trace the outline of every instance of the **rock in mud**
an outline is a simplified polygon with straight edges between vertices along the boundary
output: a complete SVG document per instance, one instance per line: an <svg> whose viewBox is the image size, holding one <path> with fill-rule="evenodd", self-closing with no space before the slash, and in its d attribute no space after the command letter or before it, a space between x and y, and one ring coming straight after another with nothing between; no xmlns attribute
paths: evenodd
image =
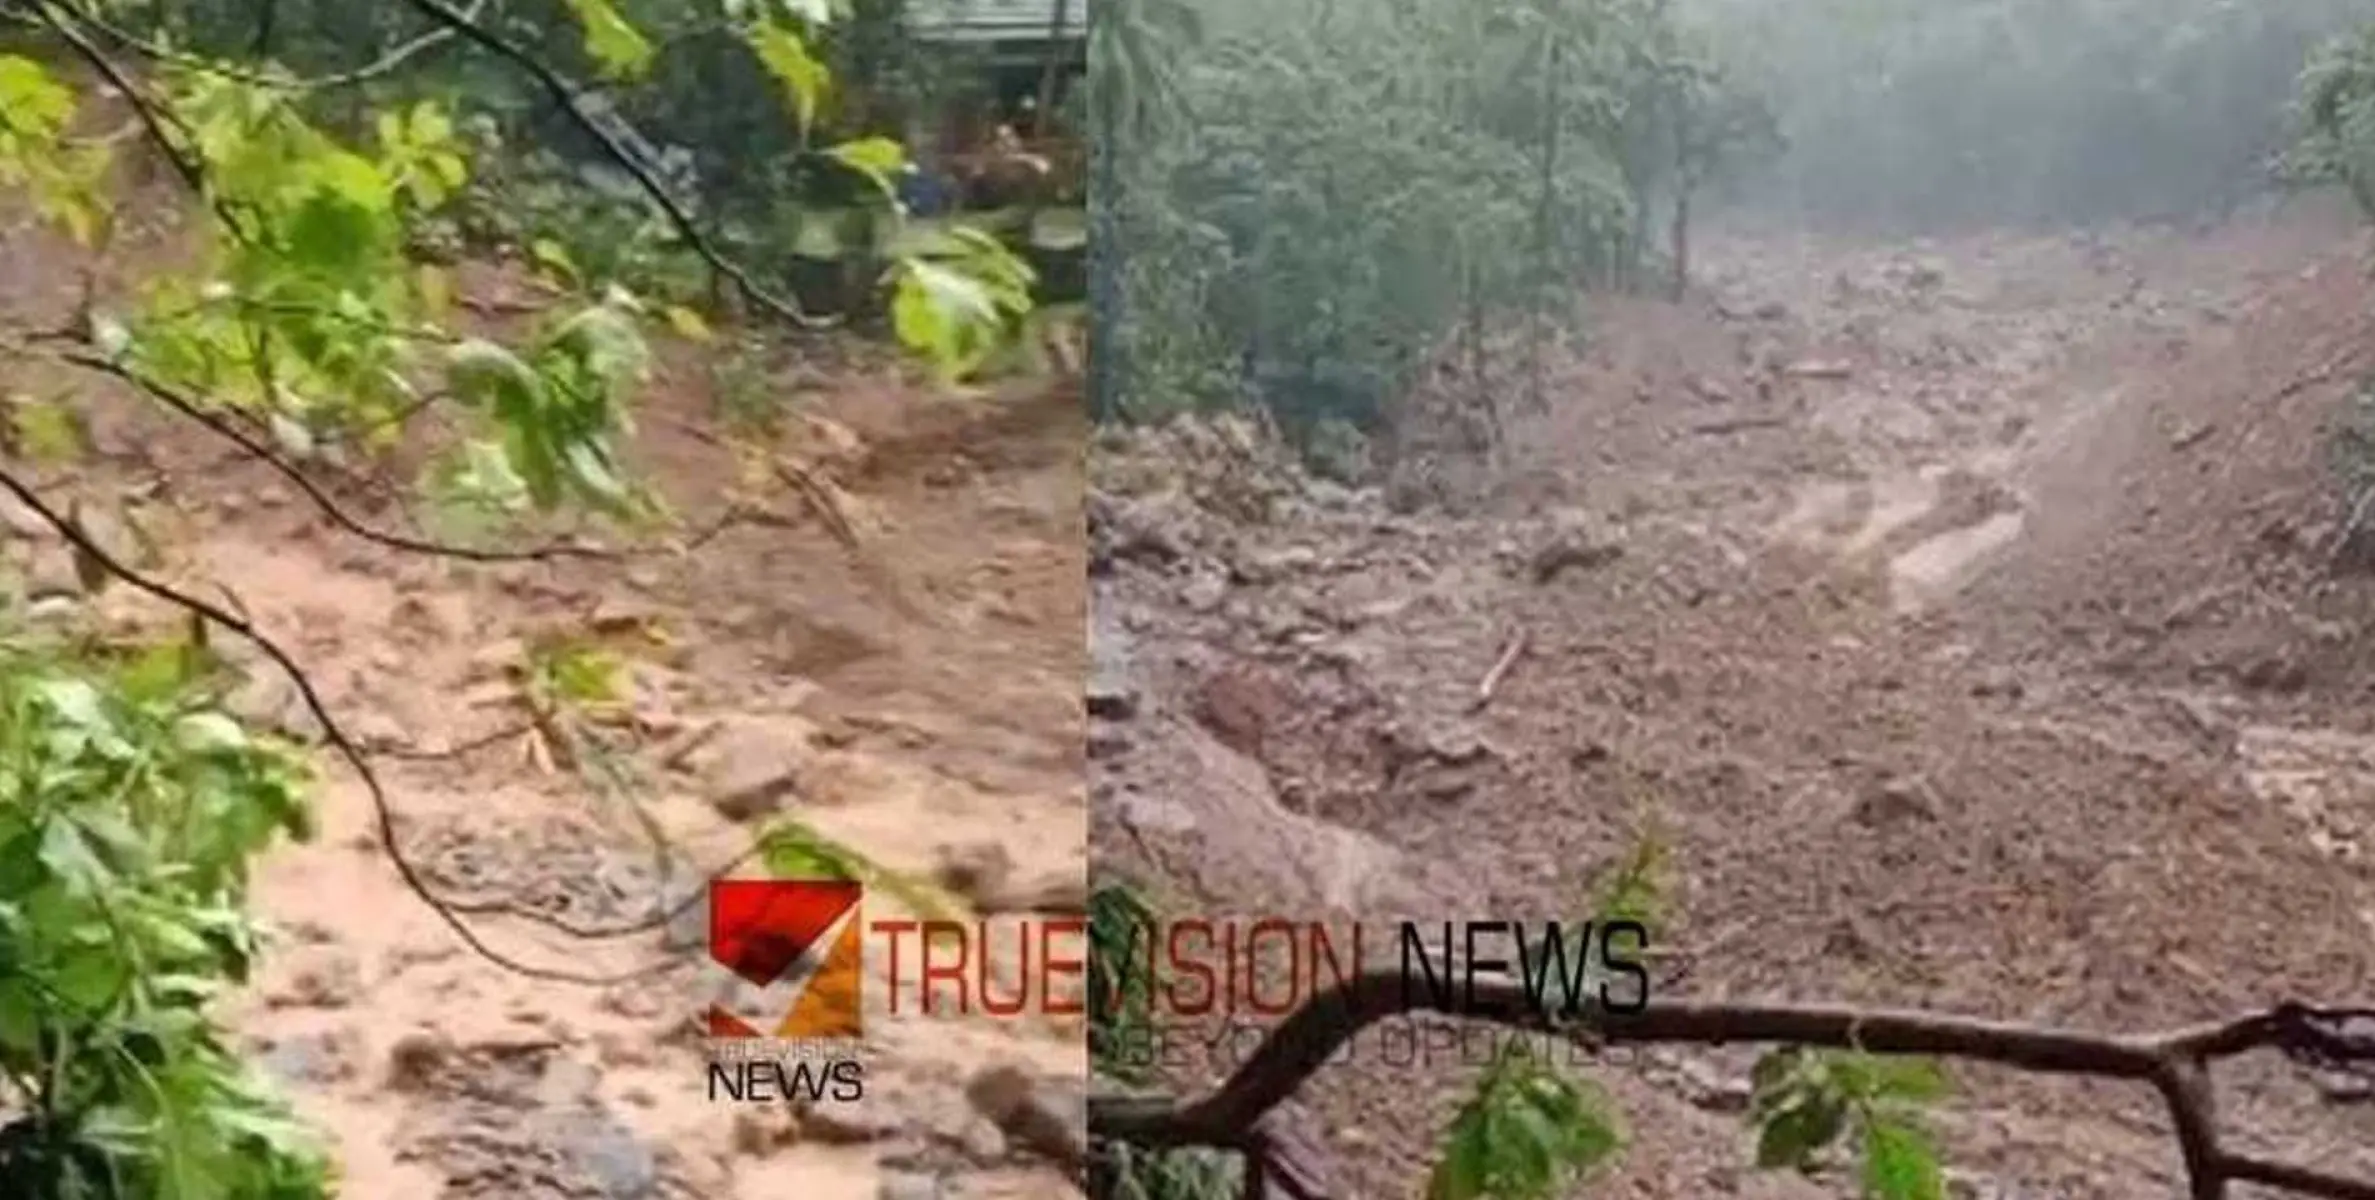
<svg viewBox="0 0 2375 1200"><path fill-rule="evenodd" d="M418 1030L400 1036L390 1048L387 1082L389 1090L401 1093L415 1093L428 1091L453 1057L454 1049L446 1039L434 1033Z"/></svg>
<svg viewBox="0 0 2375 1200"><path fill-rule="evenodd" d="M806 737L772 722L730 722L687 760L699 773L713 809L728 820L745 823L779 811L787 798L797 794L806 757Z"/></svg>
<svg viewBox="0 0 2375 1200"><path fill-rule="evenodd" d="M1014 1146L1067 1165L1084 1162L1087 1154L1085 1135L1086 1095L1053 1095L1059 1085L1035 1079L1019 1067L998 1064L977 1072L965 1087L966 1098L975 1111L992 1123Z"/></svg>
<svg viewBox="0 0 2375 1200"><path fill-rule="evenodd" d="M1126 720L1136 715L1138 707L1138 696L1136 690L1124 681L1108 676L1093 676L1086 689L1085 701L1089 715L1108 720Z"/></svg>
<svg viewBox="0 0 2375 1200"><path fill-rule="evenodd" d="M1927 781L1917 777L1891 777L1870 788L1857 803L1853 814L1857 822L1869 828L1886 828L1936 819L1938 812L1937 797Z"/></svg>
<svg viewBox="0 0 2375 1200"><path fill-rule="evenodd" d="M293 1007L335 1009L348 1007L364 991L360 967L352 956L335 949L321 949L298 965L285 985L268 993L267 1004L277 1008Z"/></svg>
<svg viewBox="0 0 2375 1200"><path fill-rule="evenodd" d="M285 1084L293 1086L315 1086L342 1082L353 1078L361 1051L359 1039L352 1029L341 1029L281 1039L266 1039L256 1049L264 1069Z"/></svg>
<svg viewBox="0 0 2375 1200"><path fill-rule="evenodd" d="M873 1144L889 1138L898 1131L897 1119L878 1107L833 1106L802 1103L795 1110L801 1139L827 1145L846 1146Z"/></svg>
<svg viewBox="0 0 2375 1200"><path fill-rule="evenodd" d="M1001 844L993 842L982 842L958 846L943 846L938 848L934 879L940 886L966 900L977 910L987 911L990 902L1006 891L1014 870L1012 858Z"/></svg>
<svg viewBox="0 0 2375 1200"><path fill-rule="evenodd" d="M1559 519L1544 533L1528 558L1528 571L1535 584L1547 585L1569 570L1591 571L1610 565L1623 556L1623 544L1615 535L1586 516L1570 515Z"/></svg>
<svg viewBox="0 0 2375 1200"><path fill-rule="evenodd" d="M1121 730L1108 726L1101 726L1090 729L1087 739L1086 748L1088 757L1093 760L1104 761L1121 757L1127 753L1131 744L1127 736Z"/></svg>
<svg viewBox="0 0 2375 1200"><path fill-rule="evenodd" d="M935 1177L915 1172L889 1172L884 1175L877 1189L878 1200L942 1200L949 1195Z"/></svg>
<svg viewBox="0 0 2375 1200"><path fill-rule="evenodd" d="M25 594L28 601L56 597L78 599L86 595L87 590L71 549L61 544L40 547L32 555L25 575Z"/></svg>

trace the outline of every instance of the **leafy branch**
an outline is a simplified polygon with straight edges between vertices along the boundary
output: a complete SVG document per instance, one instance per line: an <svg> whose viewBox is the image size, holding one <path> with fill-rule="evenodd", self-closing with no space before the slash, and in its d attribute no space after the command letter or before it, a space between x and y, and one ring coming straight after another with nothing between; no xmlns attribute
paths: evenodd
<svg viewBox="0 0 2375 1200"><path fill-rule="evenodd" d="M1411 986L1396 970L1379 970L1319 993L1281 1023L1237 1072L1214 1093L1185 1105L1158 1098L1110 1095L1091 1099L1092 1136L1147 1148L1209 1147L1262 1156L1261 1122L1363 1028L1394 1017L1426 1010L1543 1033L1573 1035L1590 1044L1776 1044L1865 1054L1939 1056L1995 1063L2035 1072L2132 1081L2154 1086L2170 1109L2194 1200L2224 1200L2232 1183L2249 1183L2335 1200L2375 1199L2375 1184L2225 1149L2217 1131L2208 1069L2211 1062L2272 1049L2306 1067L2375 1073L2375 1039L2350 1028L2375 1018L2375 1010L2285 1004L2223 1022L2145 1035L2106 1035L1921 1012L1858 1007L1650 1002L1638 1013L1619 1015L1594 1008L1572 1017L1540 1010L1523 980L1478 972L1475 989L1456 999ZM1863 1060L1796 1058L1765 1068L1767 1114L1810 1113L1786 1118L1790 1133L1765 1135L1778 1160L1831 1139L1814 1137L1859 1103L1882 1120L1866 1121L1867 1178L1927 1178L1913 1166L1921 1157L1893 1106L1923 1088L1865 1086L1837 1105L1809 1087L1825 1073L1836 1086L1841 1064ZM1878 1168L1870 1140L1879 1128Z"/></svg>

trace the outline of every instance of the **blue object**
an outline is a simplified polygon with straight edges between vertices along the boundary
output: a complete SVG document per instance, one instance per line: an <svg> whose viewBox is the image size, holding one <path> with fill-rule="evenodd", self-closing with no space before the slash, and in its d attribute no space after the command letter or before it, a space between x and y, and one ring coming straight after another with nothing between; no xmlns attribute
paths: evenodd
<svg viewBox="0 0 2375 1200"><path fill-rule="evenodd" d="M911 215L925 217L938 216L954 208L955 189L941 177L911 165L903 174L897 186L898 197Z"/></svg>

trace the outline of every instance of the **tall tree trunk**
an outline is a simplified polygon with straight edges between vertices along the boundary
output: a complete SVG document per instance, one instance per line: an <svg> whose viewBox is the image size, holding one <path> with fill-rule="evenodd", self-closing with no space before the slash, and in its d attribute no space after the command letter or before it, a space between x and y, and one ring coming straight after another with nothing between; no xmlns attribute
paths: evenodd
<svg viewBox="0 0 2375 1200"><path fill-rule="evenodd" d="M1089 145L1094 183L1090 195L1091 229L1088 262L1090 312L1087 387L1093 418L1107 422L1121 416L1120 388L1126 376L1118 331L1122 326L1126 297L1121 278L1120 177L1115 122L1106 119Z"/></svg>
<svg viewBox="0 0 2375 1200"><path fill-rule="evenodd" d="M1529 338L1530 407L1537 413L1547 410L1541 346L1553 276L1552 250L1557 148L1561 114L1558 105L1563 46L1554 29L1547 57L1548 66L1544 83L1544 124L1537 239L1537 265L1533 301L1532 327Z"/></svg>
<svg viewBox="0 0 2375 1200"><path fill-rule="evenodd" d="M1689 236L1692 200L1696 182L1691 139L1691 122L1687 104L1677 104L1676 109L1676 182L1675 205L1670 232L1673 277L1671 283L1672 300L1678 302L1683 299L1688 286L1690 249Z"/></svg>

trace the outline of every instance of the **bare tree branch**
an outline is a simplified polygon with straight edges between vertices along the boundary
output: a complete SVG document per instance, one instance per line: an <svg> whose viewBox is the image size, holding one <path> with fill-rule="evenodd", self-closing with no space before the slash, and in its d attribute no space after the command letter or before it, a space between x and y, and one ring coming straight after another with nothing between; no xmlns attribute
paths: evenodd
<svg viewBox="0 0 2375 1200"><path fill-rule="evenodd" d="M722 254L656 176L652 168L581 104L579 88L524 48L471 19L470 15L443 0L404 0L408 5L473 43L510 62L534 79L563 112L598 144L609 158L628 173L662 212L681 239L714 270L733 282L743 295L766 310L805 329L837 328L839 320L808 314L792 299L774 294L754 281L745 269Z"/></svg>
<svg viewBox="0 0 2375 1200"><path fill-rule="evenodd" d="M102 358L83 352L69 352L58 356L62 361L127 382L261 461L296 485L330 521L363 539L395 549L483 563L537 562L568 558L614 561L626 557L615 550L569 543L553 543L521 550L488 550L431 541L368 526L352 515L294 464L244 430L173 387Z"/></svg>
<svg viewBox="0 0 2375 1200"><path fill-rule="evenodd" d="M2357 1009L2324 1010L2289 1004L2217 1024L2142 1036L2105 1035L1920 1012L1848 1007L1652 1002L1640 1013L1619 1015L1589 1008L1570 1017L1544 1011L1522 980L1483 975L1444 999L1393 969L1382 968L1316 995L1282 1022L1219 1090L1190 1104L1143 1096L1098 1096L1089 1102L1092 1137L1156 1148L1210 1147L1247 1153L1262 1168L1261 1123L1362 1028L1399 1015L1433 1012L1606 1043L1789 1044L1888 1054L1932 1055L1992 1062L2036 1072L2151 1082L2163 1093L2182 1149L2194 1200L2224 1200L2231 1182L2255 1183L2338 1200L2375 1200L2375 1184L2226 1151L2220 1145L2207 1066L2213 1060L2271 1048L2304 1065L2375 1069L2375 1037L2348 1035L2341 1026L2369 1015Z"/></svg>
<svg viewBox="0 0 2375 1200"><path fill-rule="evenodd" d="M77 15L86 24L137 53L157 61L261 87L293 91L326 90L359 84L390 74L421 55L453 41L457 35L451 28L441 28L402 43L363 66L329 75L298 77L254 71L170 49L108 22L85 10ZM464 15L474 20L485 10L487 0L474 0Z"/></svg>

